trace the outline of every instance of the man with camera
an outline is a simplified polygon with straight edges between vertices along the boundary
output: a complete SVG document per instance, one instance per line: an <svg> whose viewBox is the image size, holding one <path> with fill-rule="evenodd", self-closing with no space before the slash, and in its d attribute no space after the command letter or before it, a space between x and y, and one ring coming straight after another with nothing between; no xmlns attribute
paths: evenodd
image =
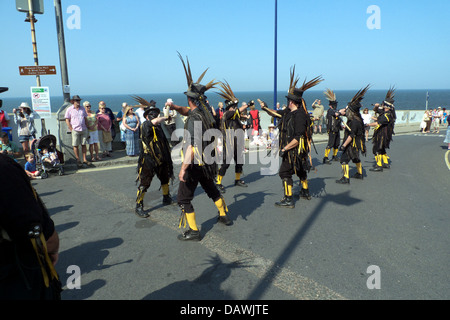
<svg viewBox="0 0 450 320"><path fill-rule="evenodd" d="M322 104L320 99L316 99L313 103L312 105L313 109L314 127L314 133L315 135L318 131L321 134L323 122L324 108Z"/></svg>

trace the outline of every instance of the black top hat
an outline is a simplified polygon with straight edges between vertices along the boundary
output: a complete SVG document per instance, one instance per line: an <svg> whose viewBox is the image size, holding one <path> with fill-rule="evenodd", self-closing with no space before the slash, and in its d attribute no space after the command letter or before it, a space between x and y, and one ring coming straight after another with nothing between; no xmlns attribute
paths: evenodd
<svg viewBox="0 0 450 320"><path fill-rule="evenodd" d="M146 108L144 113L143 115L145 119L147 116L147 115L151 114L151 117L154 118L158 117L161 111L160 109L153 106Z"/></svg>
<svg viewBox="0 0 450 320"><path fill-rule="evenodd" d="M290 91L286 97L287 99L292 100L296 102L301 103L302 101L302 96L304 92L304 91L298 88L294 88L294 89Z"/></svg>
<svg viewBox="0 0 450 320"><path fill-rule="evenodd" d="M81 101L82 100L78 95L74 95L71 100L72 101Z"/></svg>
<svg viewBox="0 0 450 320"><path fill-rule="evenodd" d="M360 108L362 107L360 102L363 100L364 96L370 87L370 84L364 88L359 90L348 104L348 108L352 111L356 113L358 113L360 112Z"/></svg>

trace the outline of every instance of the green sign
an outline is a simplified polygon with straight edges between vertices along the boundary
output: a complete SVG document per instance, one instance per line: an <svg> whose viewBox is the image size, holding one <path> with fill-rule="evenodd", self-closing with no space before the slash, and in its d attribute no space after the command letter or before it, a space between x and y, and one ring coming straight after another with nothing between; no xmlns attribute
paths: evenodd
<svg viewBox="0 0 450 320"><path fill-rule="evenodd" d="M36 14L43 14L44 12L44 7L43 0L32 0L32 5L33 13ZM29 6L29 1L27 0L16 0L16 9L21 12L26 12L28 13L30 9Z"/></svg>

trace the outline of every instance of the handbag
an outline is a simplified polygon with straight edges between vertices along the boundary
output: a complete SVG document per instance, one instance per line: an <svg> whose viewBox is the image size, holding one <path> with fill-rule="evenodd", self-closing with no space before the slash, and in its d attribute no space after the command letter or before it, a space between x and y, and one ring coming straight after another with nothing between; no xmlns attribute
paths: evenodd
<svg viewBox="0 0 450 320"><path fill-rule="evenodd" d="M110 131L102 131L103 133L103 141L104 143L108 143L112 141L113 139L112 140L112 135Z"/></svg>
<svg viewBox="0 0 450 320"><path fill-rule="evenodd" d="M126 127L124 126L123 121L122 121L119 127L120 127L120 130L124 132L126 131Z"/></svg>

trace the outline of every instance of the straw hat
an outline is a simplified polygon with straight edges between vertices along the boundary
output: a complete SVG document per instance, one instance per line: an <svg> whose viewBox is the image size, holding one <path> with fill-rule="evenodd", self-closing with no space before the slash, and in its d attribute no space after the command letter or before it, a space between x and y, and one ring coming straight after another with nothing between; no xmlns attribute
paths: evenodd
<svg viewBox="0 0 450 320"><path fill-rule="evenodd" d="M31 109L27 102L22 102L20 106L18 107L21 108L26 108Z"/></svg>

